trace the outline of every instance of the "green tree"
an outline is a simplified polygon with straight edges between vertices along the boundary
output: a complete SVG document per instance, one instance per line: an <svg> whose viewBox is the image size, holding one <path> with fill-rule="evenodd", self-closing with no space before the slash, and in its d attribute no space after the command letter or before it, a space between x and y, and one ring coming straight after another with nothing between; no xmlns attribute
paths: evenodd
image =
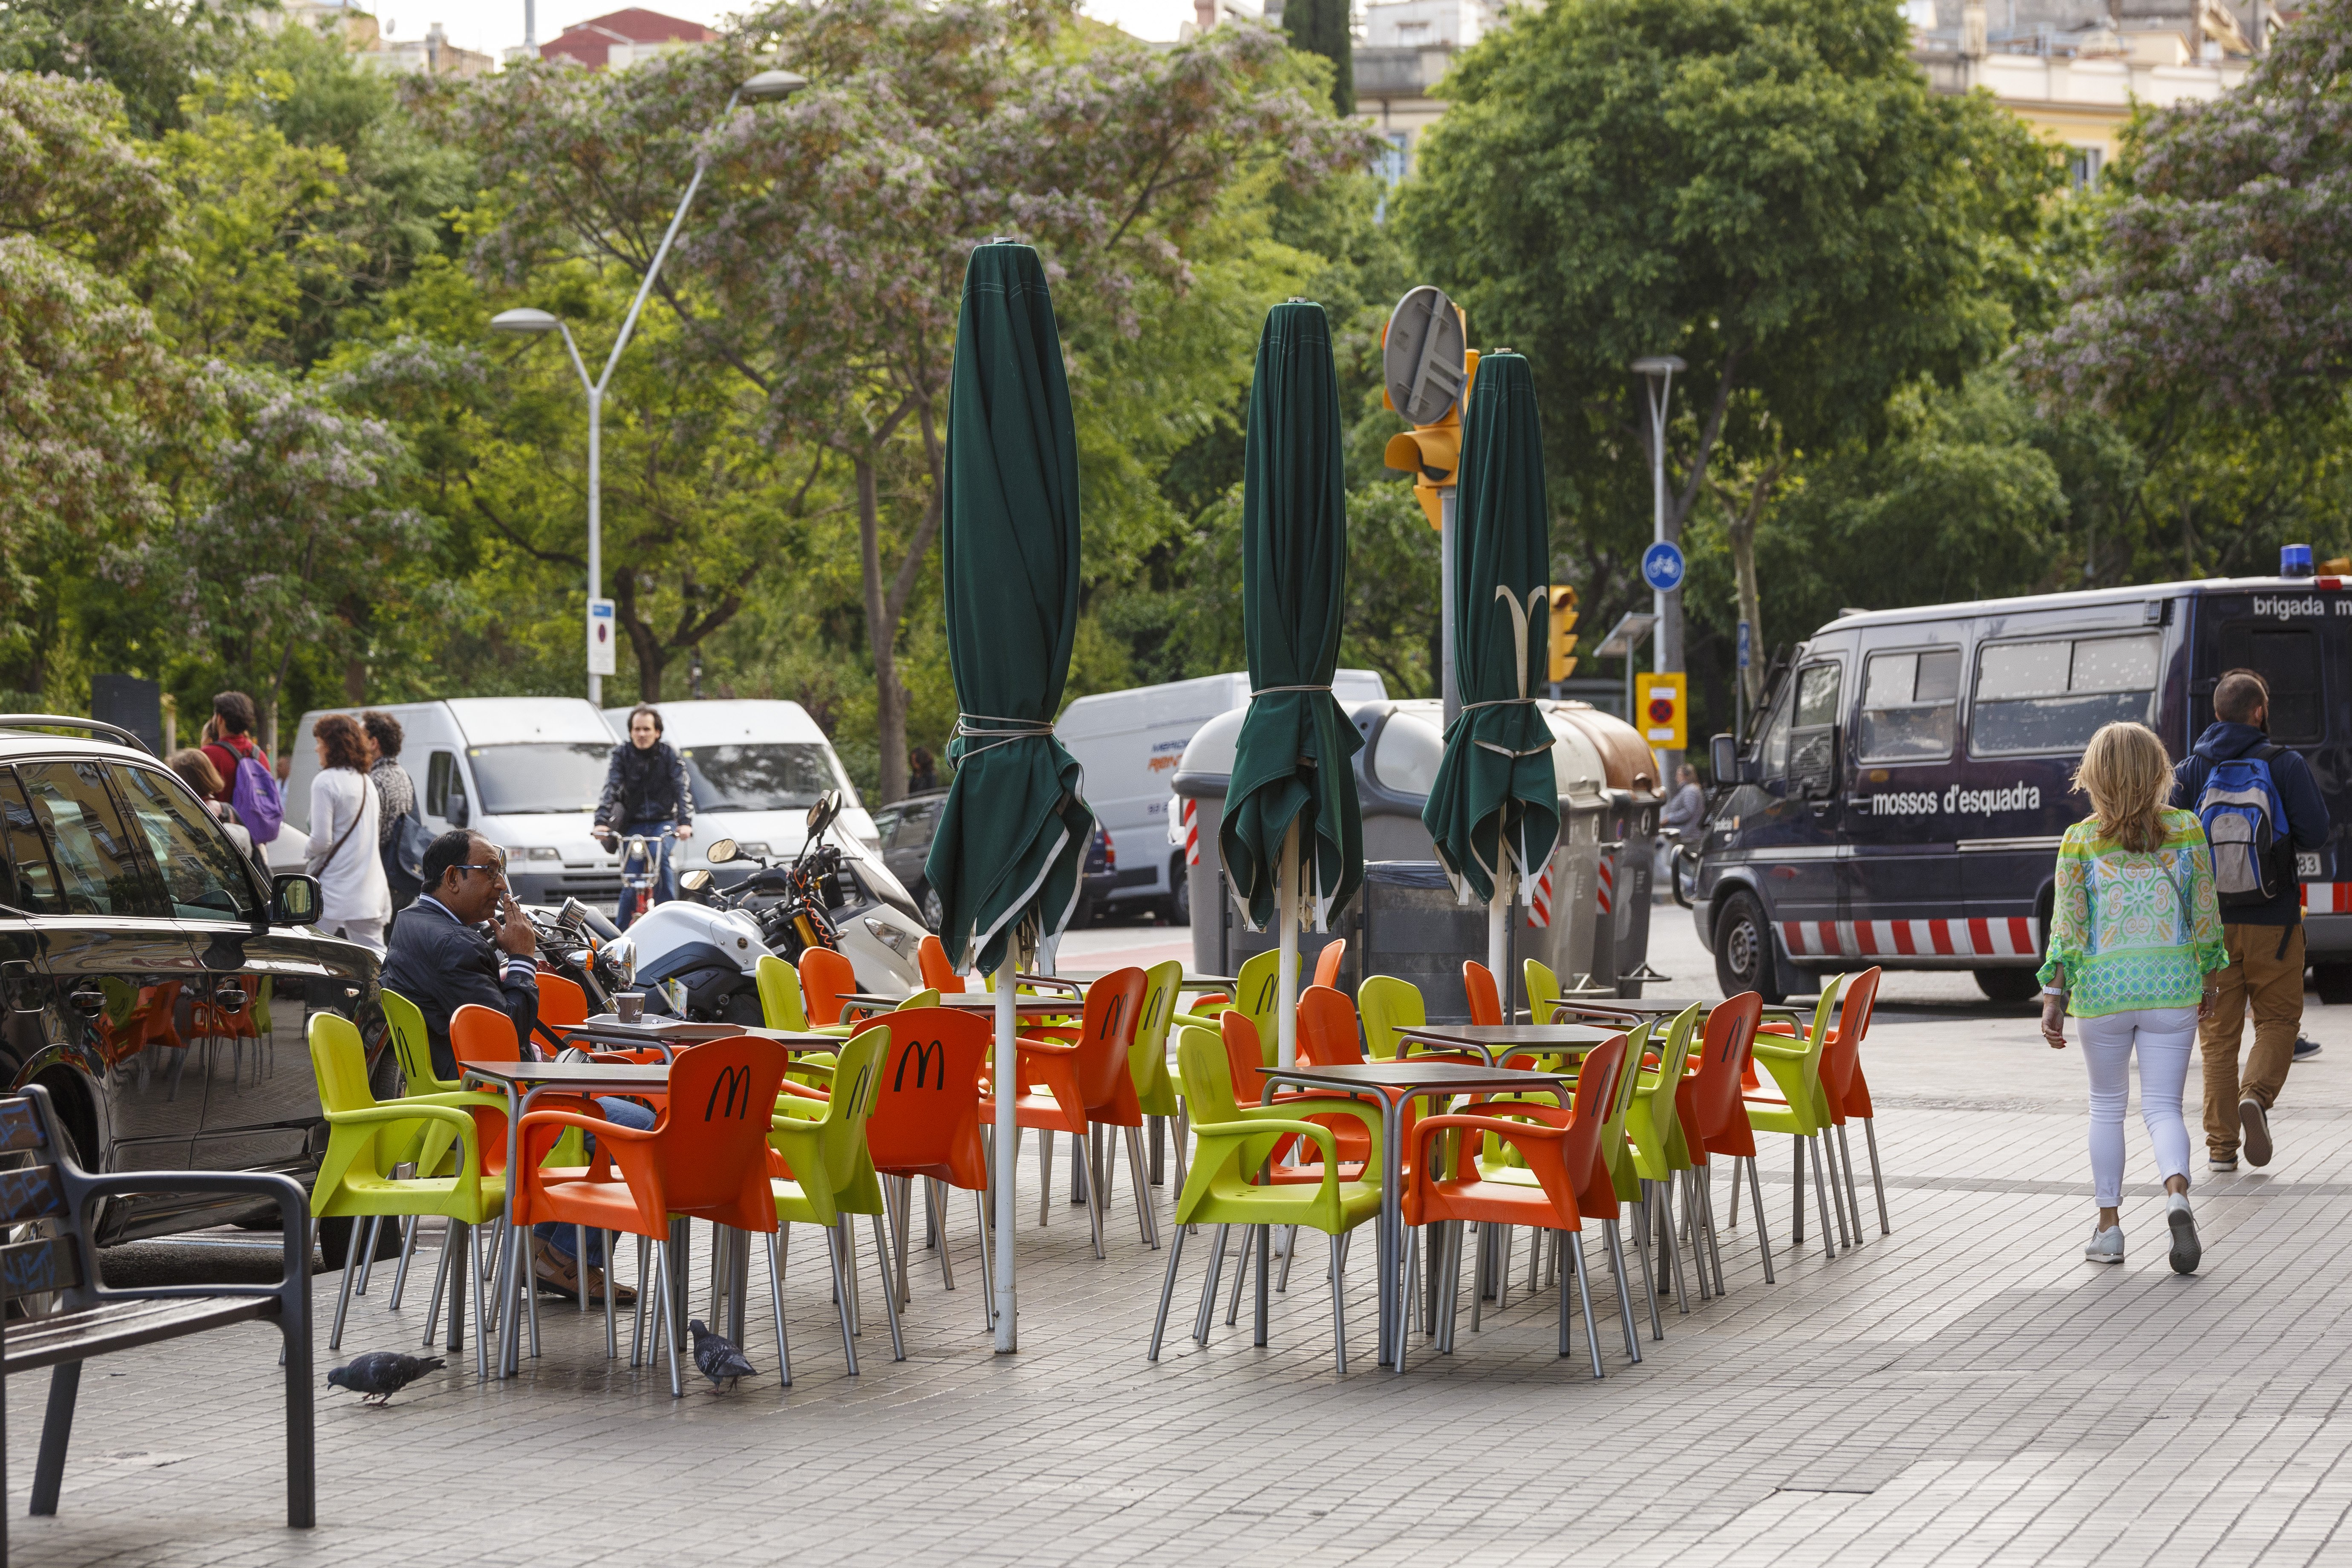
<svg viewBox="0 0 2352 1568"><path fill-rule="evenodd" d="M252 42L255 0L14 0L0 8L0 70L45 73L110 83L120 93L132 134L150 139L181 123L181 99L194 89L198 77L239 58Z"/></svg>
<svg viewBox="0 0 2352 1568"><path fill-rule="evenodd" d="M1567 0L1513 18L1460 58L1442 88L1453 107L1423 142L1416 176L1400 192L1399 220L1417 257L1470 310L1475 341L1513 343L1536 367L1567 552L1587 591L1587 615L1611 616L1640 592L1633 570L1651 535L1647 425L1633 359L1674 353L1688 362L1669 446L1666 537L1678 538L1727 456L1775 484L1770 453L1824 449L1872 435L1895 393L1925 375L1950 385L2005 344L2016 294L2031 287L2042 196L2058 178L2053 153L1987 98L1937 98L1910 61L1908 29L1894 0ZM1669 597L1669 634L1678 642L1679 599Z"/></svg>
<svg viewBox="0 0 2352 1568"><path fill-rule="evenodd" d="M1289 0L1284 10L1282 26L1293 47L1319 56L1330 62L1332 74L1330 94L1334 112L1346 117L1355 112L1352 65L1354 40L1351 26L1351 0Z"/></svg>

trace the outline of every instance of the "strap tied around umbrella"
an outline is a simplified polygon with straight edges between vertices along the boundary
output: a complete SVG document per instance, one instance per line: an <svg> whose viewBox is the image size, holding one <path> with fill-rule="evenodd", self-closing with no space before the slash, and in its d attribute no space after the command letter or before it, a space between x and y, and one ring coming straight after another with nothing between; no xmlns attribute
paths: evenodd
<svg viewBox="0 0 2352 1568"><path fill-rule="evenodd" d="M985 743L966 748L961 754L963 761L997 746L1013 743L1021 740L1052 735L1055 728L1051 722L959 712L953 732L955 740L980 740Z"/></svg>
<svg viewBox="0 0 2352 1568"><path fill-rule="evenodd" d="M1328 684L1307 684L1276 686L1255 689L1251 693L1252 698L1276 693L1292 692L1318 692L1329 693L1333 688Z"/></svg>

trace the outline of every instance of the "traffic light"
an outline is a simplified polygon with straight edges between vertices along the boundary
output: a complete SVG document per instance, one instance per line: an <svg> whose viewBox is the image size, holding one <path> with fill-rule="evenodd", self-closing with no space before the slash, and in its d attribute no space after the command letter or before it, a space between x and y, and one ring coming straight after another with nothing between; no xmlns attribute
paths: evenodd
<svg viewBox="0 0 2352 1568"><path fill-rule="evenodd" d="M1554 585L1549 589L1550 609L1548 679L1555 684L1569 679L1577 665L1575 628L1578 621L1578 593L1572 586Z"/></svg>
<svg viewBox="0 0 2352 1568"><path fill-rule="evenodd" d="M1687 723L1686 678L1683 672L1647 672L1635 676L1635 722L1646 742L1658 750L1679 751L1686 749Z"/></svg>
<svg viewBox="0 0 2352 1568"><path fill-rule="evenodd" d="M1414 475L1416 494L1433 528L1442 527L1444 492L1456 483L1462 442L1460 410L1475 380L1477 353L1466 348L1464 313L1440 290L1425 284L1408 291L1382 329L1383 405L1413 424L1413 430L1391 437L1383 454L1388 468Z"/></svg>

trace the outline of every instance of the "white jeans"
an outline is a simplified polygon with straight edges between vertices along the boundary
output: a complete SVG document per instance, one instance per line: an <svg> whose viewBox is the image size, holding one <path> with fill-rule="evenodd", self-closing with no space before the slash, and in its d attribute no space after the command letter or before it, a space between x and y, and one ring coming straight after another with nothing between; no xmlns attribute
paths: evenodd
<svg viewBox="0 0 2352 1568"><path fill-rule="evenodd" d="M369 947L380 957L387 952L384 935L385 921L381 918L365 920L352 919L320 920L318 927L329 934Z"/></svg>
<svg viewBox="0 0 2352 1568"><path fill-rule="evenodd" d="M2197 1009L2189 1007L2137 1010L2075 1021L2089 1077L2089 1150L2099 1206L2118 1207L2125 1163L2124 1120L2129 1090L2129 1062L2136 1047L2139 1060L2142 1117L2153 1145L2160 1180L2188 1175L2189 1142L2182 1113L2183 1090L2197 1027Z"/></svg>

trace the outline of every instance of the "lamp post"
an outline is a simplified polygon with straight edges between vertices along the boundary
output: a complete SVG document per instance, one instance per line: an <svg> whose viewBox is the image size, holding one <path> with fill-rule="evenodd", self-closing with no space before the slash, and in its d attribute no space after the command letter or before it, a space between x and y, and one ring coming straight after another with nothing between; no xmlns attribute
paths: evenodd
<svg viewBox="0 0 2352 1568"><path fill-rule="evenodd" d="M707 172L708 155L698 154L693 176L648 267L600 376L591 381L566 324L546 310L525 308L500 312L489 325L501 334L526 336L559 332L587 395L589 426L587 500L588 562L588 597L592 605L601 598L601 405L605 392L658 273ZM719 121L723 124L741 101L763 102L782 100L807 86L806 78L781 69L759 72L742 83L731 96ZM602 706L602 676L592 671L587 678L587 696L592 704Z"/></svg>
<svg viewBox="0 0 2352 1568"><path fill-rule="evenodd" d="M1654 542L1667 542L1667 507L1664 454L1673 374L1686 368L1683 359L1670 354L1636 359L1630 369L1645 378L1645 395L1650 420L1650 445L1654 480ZM1653 611L1656 629L1654 648L1654 668L1663 672L1683 669L1683 623L1679 594L1654 590ZM1665 762L1668 768L1680 760L1678 753ZM1633 658L1628 651L1627 668L1630 682Z"/></svg>

